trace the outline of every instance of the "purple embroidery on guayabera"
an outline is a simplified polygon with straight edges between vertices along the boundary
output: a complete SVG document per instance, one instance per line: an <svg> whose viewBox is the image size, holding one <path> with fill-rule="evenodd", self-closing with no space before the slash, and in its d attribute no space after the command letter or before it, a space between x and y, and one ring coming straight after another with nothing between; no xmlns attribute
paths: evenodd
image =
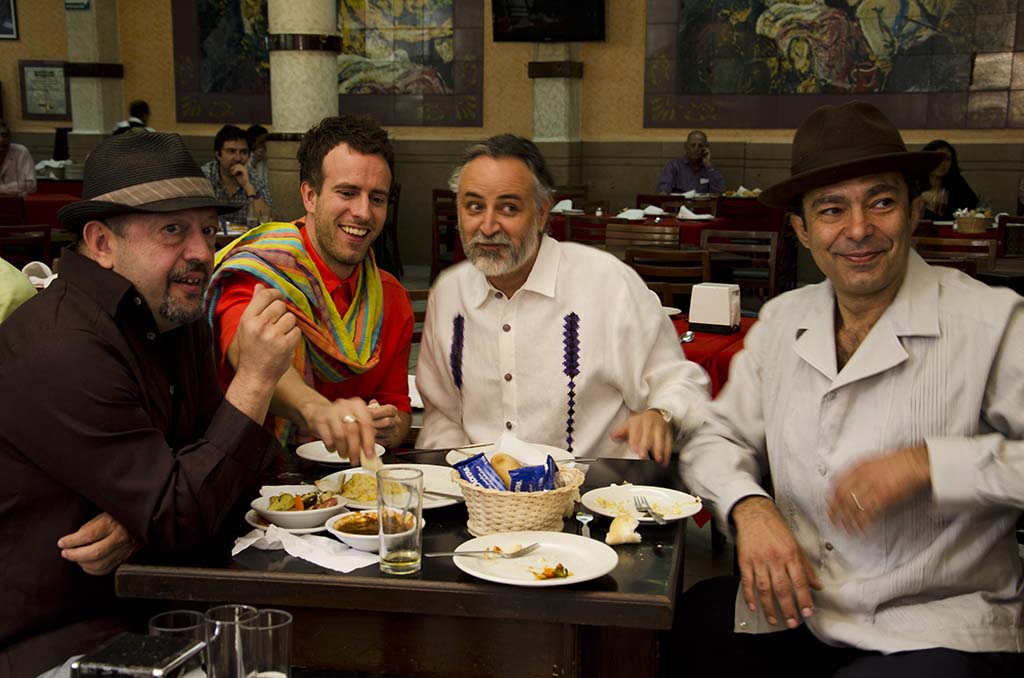
<svg viewBox="0 0 1024 678"><path fill-rule="evenodd" d="M450 366L455 386L461 390L462 384L462 368L464 336L464 317L459 313L453 320L452 345L450 355Z"/></svg>
<svg viewBox="0 0 1024 678"><path fill-rule="evenodd" d="M573 440L575 405L575 378L579 373L579 317L574 311L564 316L563 344L564 348L563 369L564 374L569 377L568 384L567 414L566 425L566 438L567 450L571 453L573 449Z"/></svg>

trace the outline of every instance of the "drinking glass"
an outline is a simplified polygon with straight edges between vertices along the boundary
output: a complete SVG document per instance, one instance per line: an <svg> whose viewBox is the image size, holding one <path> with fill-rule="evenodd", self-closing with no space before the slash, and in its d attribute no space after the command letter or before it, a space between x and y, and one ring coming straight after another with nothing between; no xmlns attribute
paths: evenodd
<svg viewBox="0 0 1024 678"><path fill-rule="evenodd" d="M171 610L153 616L148 623L148 631L150 636L169 636L189 639L196 641L205 641L205 618L203 613L191 610ZM197 669L202 669L203 660L205 654L205 649L196 656L190 659L184 664L182 674L186 674Z"/></svg>
<svg viewBox="0 0 1024 678"><path fill-rule="evenodd" d="M207 678L244 678L244 665L243 661L244 647L242 640L241 623L257 617L258 609L247 605L229 604L210 608L205 615L205 634L207 646Z"/></svg>
<svg viewBox="0 0 1024 678"><path fill-rule="evenodd" d="M384 574L401 575L414 574L420 570L421 560L421 528L423 477L423 470L406 468L385 468L377 471L378 491L378 508L380 569Z"/></svg>
<svg viewBox="0 0 1024 678"><path fill-rule="evenodd" d="M242 642L245 651L243 656L244 674L247 678L290 678L292 630L292 615L286 611L275 609L263 609L255 616L241 622Z"/></svg>

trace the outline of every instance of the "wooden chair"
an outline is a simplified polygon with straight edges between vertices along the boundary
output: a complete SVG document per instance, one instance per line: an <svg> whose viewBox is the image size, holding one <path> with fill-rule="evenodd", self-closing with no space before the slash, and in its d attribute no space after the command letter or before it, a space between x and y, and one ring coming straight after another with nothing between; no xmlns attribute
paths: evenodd
<svg viewBox="0 0 1024 678"><path fill-rule="evenodd" d="M381 232L373 243L373 248L376 262L379 268L393 274L396 278L401 279L404 274L404 268L401 260L397 227L400 203L401 184L395 183L392 187L389 197L389 203L387 215Z"/></svg>
<svg viewBox="0 0 1024 678"><path fill-rule="evenodd" d="M779 251L779 233L771 231L748 231L707 229L701 232L701 249L734 253L749 258L751 265L732 269L730 282L737 284L743 289L752 289L763 290L767 298L772 298L776 292Z"/></svg>
<svg viewBox="0 0 1024 678"><path fill-rule="evenodd" d="M0 225L23 225L25 221L24 206L23 199L19 196L0 196Z"/></svg>
<svg viewBox="0 0 1024 678"><path fill-rule="evenodd" d="M1020 256L1024 255L1024 217L1020 216L1000 215L998 219L998 228L1002 236L1001 240L1002 248L1001 256Z"/></svg>
<svg viewBox="0 0 1024 678"><path fill-rule="evenodd" d="M37 225L0 225L0 256L16 268L21 269L26 264L32 261L40 261L50 266L51 259L51 227L45 223Z"/></svg>
<svg viewBox="0 0 1024 678"><path fill-rule="evenodd" d="M565 230L565 240L598 247L604 248L606 239L606 230L609 223L616 220L584 214L585 215L566 215Z"/></svg>
<svg viewBox="0 0 1024 678"><path fill-rule="evenodd" d="M621 220L610 220L606 227L605 234L605 246L609 251L622 250L628 247L639 247L679 249L679 229L678 225L634 223Z"/></svg>
<svg viewBox="0 0 1024 678"><path fill-rule="evenodd" d="M688 250L628 247L625 251L625 260L641 277L650 289L659 295L663 306L675 306L674 300L678 296L691 294L693 285L710 280L711 275L709 251L703 250Z"/></svg>
<svg viewBox="0 0 1024 678"><path fill-rule="evenodd" d="M931 238L913 238L913 246L923 258L931 262L937 262L943 259L962 260L974 260L976 264L976 271L986 271L994 268L996 259L997 241L992 239Z"/></svg>
<svg viewBox="0 0 1024 678"><path fill-rule="evenodd" d="M422 336L422 330L426 312L426 302L429 296L430 289L407 290L408 296L413 307L414 321L414 328L412 336L412 343L417 344L421 342Z"/></svg>
<svg viewBox="0 0 1024 678"><path fill-rule="evenodd" d="M416 345L421 343L423 328L426 312L426 303L430 294L430 289L407 289L407 294L413 307L414 323L412 338L412 344ZM403 448L413 449L419 433L422 428L422 414L413 411L413 422L399 446Z"/></svg>
<svg viewBox="0 0 1024 678"><path fill-rule="evenodd" d="M445 189L435 189L432 193L432 216L431 267L430 278L432 282L443 269L453 264L457 241L459 237L457 229L458 215L456 196L452 191Z"/></svg>

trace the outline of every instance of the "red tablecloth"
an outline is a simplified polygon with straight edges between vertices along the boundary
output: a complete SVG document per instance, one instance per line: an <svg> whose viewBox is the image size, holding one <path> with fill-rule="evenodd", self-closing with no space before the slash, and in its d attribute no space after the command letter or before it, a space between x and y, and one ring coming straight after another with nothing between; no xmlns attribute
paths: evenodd
<svg viewBox="0 0 1024 678"><path fill-rule="evenodd" d="M724 351L734 347L737 352L742 346L744 336L757 319L751 318L741 318L740 330L733 334L718 334L702 332L696 332L694 341L681 345L688 359L700 365L709 375L711 383L711 396L715 397L727 379L729 362L734 352L725 359L721 357ZM685 315L672 318L679 336L688 330L688 322Z"/></svg>
<svg viewBox="0 0 1024 678"><path fill-rule="evenodd" d="M57 214L61 207L79 201L81 198L68 194L56 194L39 193L25 196L24 201L25 220L27 224L48 224L54 228L59 228L60 224Z"/></svg>

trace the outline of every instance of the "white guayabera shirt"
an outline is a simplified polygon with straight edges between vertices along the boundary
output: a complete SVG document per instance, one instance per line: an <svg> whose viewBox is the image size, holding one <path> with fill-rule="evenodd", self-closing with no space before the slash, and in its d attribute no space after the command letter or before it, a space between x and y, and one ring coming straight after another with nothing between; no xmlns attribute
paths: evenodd
<svg viewBox="0 0 1024 678"><path fill-rule="evenodd" d="M702 368L684 358L675 330L656 297L633 270L607 252L575 243L561 243L544 235L535 264L525 284L509 299L492 286L469 261L443 271L430 294L417 368L417 386L425 406L423 427L416 444L420 448L443 448L494 441L508 430L520 440L570 449L578 456L631 457L627 444L611 441L608 435L632 413L654 408L670 411L676 430L690 431L700 424L709 381Z"/></svg>
<svg viewBox="0 0 1024 678"><path fill-rule="evenodd" d="M896 297L843 369L837 372L834 332L834 291L828 282L787 293L766 305L732 365L729 383L708 409L707 422L683 450L681 469L690 490L713 502L719 519L724 526L735 503L745 496L764 495L760 475L770 469L776 504L823 583L823 591L814 592L815 612L805 623L821 641L889 653L941 646L964 651L1023 651L1022 619L1024 576L1013 530L1024 500L1024 299L1005 289L992 289L952 269L930 267L912 251L906 278ZM932 492L891 510L863 535L848 534L828 521L827 509L834 485L848 468L873 456L925 442L929 450ZM736 631L763 632L785 629L751 613L737 594Z"/></svg>

